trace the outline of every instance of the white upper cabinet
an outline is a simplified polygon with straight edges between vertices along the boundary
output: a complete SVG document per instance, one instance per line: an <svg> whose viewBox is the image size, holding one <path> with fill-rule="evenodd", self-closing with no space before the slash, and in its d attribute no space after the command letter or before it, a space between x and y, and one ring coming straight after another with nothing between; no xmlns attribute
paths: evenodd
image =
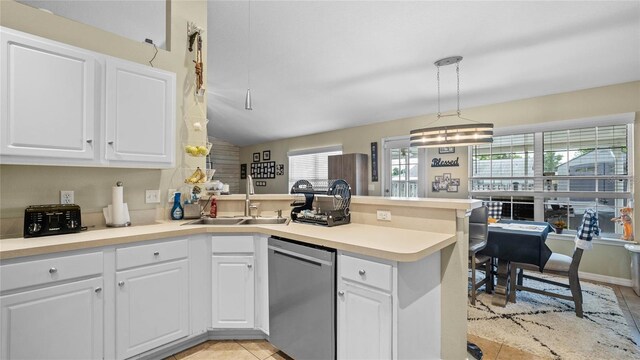
<svg viewBox="0 0 640 360"><path fill-rule="evenodd" d="M2 163L126 167L169 168L175 166L176 88L176 77L174 73L93 52L11 29L0 27L0 131L0 159Z"/></svg>
<svg viewBox="0 0 640 360"><path fill-rule="evenodd" d="M3 28L0 28L1 45L0 56L1 131L0 142L0 155L27 156L42 158L77 159L93 160L96 153L94 125L96 118L96 58L91 52Z"/></svg>
<svg viewBox="0 0 640 360"><path fill-rule="evenodd" d="M175 155L175 93L176 81L175 74L147 66L112 58L108 58L106 66L106 132L105 136L106 150L106 159L110 161L129 161L147 163L173 164Z"/></svg>

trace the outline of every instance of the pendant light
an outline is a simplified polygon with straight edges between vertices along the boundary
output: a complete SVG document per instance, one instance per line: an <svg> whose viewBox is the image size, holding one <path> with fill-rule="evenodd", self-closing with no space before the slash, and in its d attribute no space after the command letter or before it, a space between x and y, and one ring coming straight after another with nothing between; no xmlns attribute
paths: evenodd
<svg viewBox="0 0 640 360"><path fill-rule="evenodd" d="M460 79L459 64L463 56L453 56L438 60L434 63L437 68L438 100L438 107L437 120L427 125L430 125L438 121L443 117L456 116L458 119L473 123L471 124L460 124L436 127L428 127L410 131L410 146L426 148L431 147L447 147L464 146L491 143L493 142L493 124L489 123L480 123L476 121L462 117L460 107ZM453 64L456 64L457 85L457 110L455 114L449 114L443 115L440 111L440 67Z"/></svg>
<svg viewBox="0 0 640 360"><path fill-rule="evenodd" d="M248 46L247 69L247 90L245 100L245 110L253 110L252 105L250 85L250 74L251 52L251 0L248 0Z"/></svg>

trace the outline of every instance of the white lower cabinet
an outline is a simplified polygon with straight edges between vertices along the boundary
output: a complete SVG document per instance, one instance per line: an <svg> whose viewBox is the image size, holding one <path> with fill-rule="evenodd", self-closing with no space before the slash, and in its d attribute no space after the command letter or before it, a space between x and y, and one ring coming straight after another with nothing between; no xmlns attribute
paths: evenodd
<svg viewBox="0 0 640 360"><path fill-rule="evenodd" d="M441 303L440 280L440 253L435 253L414 262L396 262L338 251L337 298L337 360L408 359L441 359L440 315Z"/></svg>
<svg viewBox="0 0 640 360"><path fill-rule="evenodd" d="M1 312L1 359L103 359L103 277L83 280L0 296Z"/></svg>
<svg viewBox="0 0 640 360"><path fill-rule="evenodd" d="M255 284L254 269L254 256L212 256L212 328L254 328L254 288Z"/></svg>
<svg viewBox="0 0 640 360"><path fill-rule="evenodd" d="M211 265L212 283L211 294L212 324L212 328L238 328L253 329L255 325L255 258L256 240L253 235L218 235L212 237L212 261Z"/></svg>
<svg viewBox="0 0 640 360"><path fill-rule="evenodd" d="M391 295L345 282L338 292L337 310L339 315L338 322L338 347L337 351L338 359L392 359L392 299Z"/></svg>
<svg viewBox="0 0 640 360"><path fill-rule="evenodd" d="M124 359L165 344L189 334L188 269L188 259L180 260L116 272L116 355L118 359Z"/></svg>

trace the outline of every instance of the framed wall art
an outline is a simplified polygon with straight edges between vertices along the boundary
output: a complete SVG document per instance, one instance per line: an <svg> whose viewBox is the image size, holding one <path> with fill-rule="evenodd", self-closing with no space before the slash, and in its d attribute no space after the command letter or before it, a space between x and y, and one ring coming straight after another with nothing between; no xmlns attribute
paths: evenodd
<svg viewBox="0 0 640 360"><path fill-rule="evenodd" d="M260 153L258 152L254 153L253 154L253 162L255 163L260 162Z"/></svg>

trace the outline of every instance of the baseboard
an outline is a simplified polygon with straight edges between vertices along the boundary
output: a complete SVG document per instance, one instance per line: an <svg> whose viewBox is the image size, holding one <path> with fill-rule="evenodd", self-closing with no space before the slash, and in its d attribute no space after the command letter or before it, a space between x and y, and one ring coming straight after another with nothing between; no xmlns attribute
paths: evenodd
<svg viewBox="0 0 640 360"><path fill-rule="evenodd" d="M250 329L209 329L208 333L210 340L247 340L266 339L267 337L264 332L260 330Z"/></svg>
<svg viewBox="0 0 640 360"><path fill-rule="evenodd" d="M267 335L262 330L246 329L213 329L209 328L207 332L196 335L192 335L153 349L141 354L131 357L130 359L140 360L163 359L180 352L210 340L246 340L267 339Z"/></svg>
<svg viewBox="0 0 640 360"><path fill-rule="evenodd" d="M631 279L628 279L598 274L583 272L579 272L580 279L597 281L600 282L616 285L631 287L632 283Z"/></svg>

